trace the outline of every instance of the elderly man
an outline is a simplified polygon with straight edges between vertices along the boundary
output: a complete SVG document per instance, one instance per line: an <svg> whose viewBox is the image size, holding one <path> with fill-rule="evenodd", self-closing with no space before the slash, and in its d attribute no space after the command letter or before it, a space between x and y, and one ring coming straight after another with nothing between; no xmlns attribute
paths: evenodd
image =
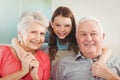
<svg viewBox="0 0 120 80"><path fill-rule="evenodd" d="M76 35L77 41L79 45L80 51L77 55L72 56L68 56L63 58L54 66L54 70L55 76L54 75L53 80L105 80L103 79L110 80L120 80L120 60L116 57L111 56L107 61L106 63L102 63L102 62L94 64L93 63L99 59L99 58L102 54L102 50L105 34L103 30L102 26L98 20L96 18L92 17L84 17L79 23L77 29Z"/></svg>

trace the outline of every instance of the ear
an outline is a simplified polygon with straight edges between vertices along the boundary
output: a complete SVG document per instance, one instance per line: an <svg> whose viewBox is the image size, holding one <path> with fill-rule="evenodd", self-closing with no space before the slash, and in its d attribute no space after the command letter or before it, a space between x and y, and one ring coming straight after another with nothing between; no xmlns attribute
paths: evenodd
<svg viewBox="0 0 120 80"><path fill-rule="evenodd" d="M105 37L105 33L103 33L102 39L104 40Z"/></svg>
<svg viewBox="0 0 120 80"><path fill-rule="evenodd" d="M76 35L77 44L78 42L78 36L76 32L75 37Z"/></svg>
<svg viewBox="0 0 120 80"><path fill-rule="evenodd" d="M20 32L18 32L18 41L21 41L22 39L22 33Z"/></svg>

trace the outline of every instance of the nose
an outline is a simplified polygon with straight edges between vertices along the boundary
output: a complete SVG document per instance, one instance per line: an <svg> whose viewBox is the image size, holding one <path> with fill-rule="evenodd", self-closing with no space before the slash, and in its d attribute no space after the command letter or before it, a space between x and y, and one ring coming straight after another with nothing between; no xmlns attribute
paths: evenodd
<svg viewBox="0 0 120 80"><path fill-rule="evenodd" d="M36 34L36 40L40 40L41 37L40 34Z"/></svg>
<svg viewBox="0 0 120 80"><path fill-rule="evenodd" d="M86 39L87 41L91 41L92 40L92 36L89 34L87 34Z"/></svg>
<svg viewBox="0 0 120 80"><path fill-rule="evenodd" d="M44 41L45 36L38 34L36 36L36 40L41 42L45 42Z"/></svg>
<svg viewBox="0 0 120 80"><path fill-rule="evenodd" d="M64 26L61 26L60 29L62 31L64 31Z"/></svg>

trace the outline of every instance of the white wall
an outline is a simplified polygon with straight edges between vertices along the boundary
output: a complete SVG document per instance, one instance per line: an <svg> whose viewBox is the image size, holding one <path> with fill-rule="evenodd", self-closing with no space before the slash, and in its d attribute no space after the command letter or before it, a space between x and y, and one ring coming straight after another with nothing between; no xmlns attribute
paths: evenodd
<svg viewBox="0 0 120 80"><path fill-rule="evenodd" d="M77 23L82 17L87 16L94 16L98 19L100 20L103 25L103 27L106 33L105 44L107 46L113 51L113 54L120 54L120 41L119 43L120 39L120 0L52 0L52 11L54 11L57 7L62 5L65 6L69 7L73 12L75 16L76 20Z"/></svg>
<svg viewBox="0 0 120 80"><path fill-rule="evenodd" d="M17 23L19 12L19 0L11 0L13 1L9 0L0 0L0 43L10 43L11 39L15 36L16 36L16 31L17 33L16 28Z"/></svg>

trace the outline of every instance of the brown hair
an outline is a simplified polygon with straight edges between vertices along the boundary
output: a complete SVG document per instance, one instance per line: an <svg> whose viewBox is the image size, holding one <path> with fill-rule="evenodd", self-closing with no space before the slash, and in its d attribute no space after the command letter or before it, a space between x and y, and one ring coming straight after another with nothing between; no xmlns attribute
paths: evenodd
<svg viewBox="0 0 120 80"><path fill-rule="evenodd" d="M68 50L73 50L77 55L78 51L78 48L76 38L75 36L76 32L76 26L75 19L72 12L69 8L61 6L57 8L54 12L51 19L51 22L54 22L54 20L57 16L61 15L61 16L70 18L72 23L72 29L70 33L65 39L66 40L67 40L69 48L68 46ZM49 27L50 35L49 50L49 55L51 60L53 60L55 57L58 50L56 37L57 37L53 30L51 24Z"/></svg>

